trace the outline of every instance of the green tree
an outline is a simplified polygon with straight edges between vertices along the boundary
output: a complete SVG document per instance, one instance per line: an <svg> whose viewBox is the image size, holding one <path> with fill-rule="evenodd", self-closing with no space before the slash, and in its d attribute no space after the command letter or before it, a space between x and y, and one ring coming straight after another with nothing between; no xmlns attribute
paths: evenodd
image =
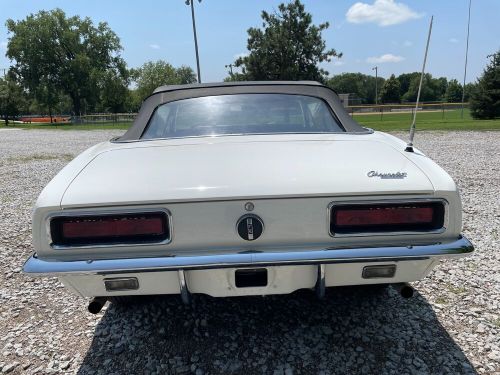
<svg viewBox="0 0 500 375"><path fill-rule="evenodd" d="M234 73L230 73L228 77L224 78L224 82L232 82L241 81L245 81L247 80L247 76L244 74L237 72L232 72Z"/></svg>
<svg viewBox="0 0 500 375"><path fill-rule="evenodd" d="M472 92L470 100L471 115L477 119L492 119L500 116L500 50L492 55L490 63L486 67L483 73L479 79L475 88Z"/></svg>
<svg viewBox="0 0 500 375"><path fill-rule="evenodd" d="M447 79L443 77L437 78L433 78L431 74L427 73L424 76L420 98L420 102L425 102L442 101L444 97L447 85ZM411 102L415 102L417 98L417 95L420 82L420 74L417 75L412 78L408 89L406 93L402 97L403 101Z"/></svg>
<svg viewBox="0 0 500 375"><path fill-rule="evenodd" d="M41 103L42 103L49 115L52 123L52 117L54 108L57 104L57 88L53 85L52 85L50 81L42 78L40 79L36 90L33 90L34 97Z"/></svg>
<svg viewBox="0 0 500 375"><path fill-rule="evenodd" d="M106 76L106 72L111 71L117 76L124 76L126 72L125 64L120 55L121 47L119 39L106 23L100 23L95 27L89 17L82 19L78 16L68 17L60 8L50 11L41 11L36 14L31 14L23 20L17 21L9 19L6 24L10 35L6 56L15 61L13 69L19 77L21 82L38 100L52 107L52 101L57 91L61 91L71 98L74 113L79 115L82 111L82 107L91 108L96 104L100 96L99 88L103 86L98 80Z"/></svg>
<svg viewBox="0 0 500 375"><path fill-rule="evenodd" d="M181 65L180 67L176 69L176 73L179 84L189 84L196 83L197 81L197 77L195 73L192 68L184 65Z"/></svg>
<svg viewBox="0 0 500 375"><path fill-rule="evenodd" d="M386 80L381 88L379 98L382 103L398 103L401 101L400 90L400 83L393 73L388 80Z"/></svg>
<svg viewBox="0 0 500 375"><path fill-rule="evenodd" d="M438 101L444 101L446 96L446 92L448 85L448 81L446 77L440 77L438 78L434 78L432 81L433 86L435 93L437 102Z"/></svg>
<svg viewBox="0 0 500 375"><path fill-rule="evenodd" d="M117 113L126 111L130 101L130 94L127 85L128 81L127 78L116 74L112 71L106 71L99 80L99 86L100 96L97 109L100 111L105 112Z"/></svg>
<svg viewBox="0 0 500 375"><path fill-rule="evenodd" d="M126 112L138 112L141 106L142 102L142 98L141 98L137 89L131 89L133 90L129 90L128 97Z"/></svg>
<svg viewBox="0 0 500 375"><path fill-rule="evenodd" d="M131 73L132 79L137 85L136 93L141 103L146 97L152 94L157 87L164 85L176 85L194 83L196 82L196 76L191 67L183 66L176 68L166 61L160 60L155 62L147 62L137 69L133 69Z"/></svg>
<svg viewBox="0 0 500 375"><path fill-rule="evenodd" d="M5 121L5 125L8 125L9 119L16 116L20 113L22 108L26 105L26 99L22 87L17 83L13 74L9 73L5 78L0 78L0 117Z"/></svg>
<svg viewBox="0 0 500 375"><path fill-rule="evenodd" d="M475 89L477 85L476 83L466 83L465 88L465 94L464 99L467 103L469 101L472 93Z"/></svg>
<svg viewBox="0 0 500 375"><path fill-rule="evenodd" d="M312 24L312 15L306 12L304 5L298 0L285 4L279 4L277 12L271 13L262 10L262 28L253 28L248 29L247 47L249 54L236 60L234 65L241 68L246 80L311 80L324 81L329 72L317 67L320 62L329 62L334 57L341 57L342 54L338 53L333 49L327 49L321 33L329 27L328 21L317 26Z"/></svg>
<svg viewBox="0 0 500 375"><path fill-rule="evenodd" d="M42 103L37 100L33 95L27 95L27 101L26 106L22 108L22 113L27 114L36 114L43 115L55 113L60 114L67 114L71 113L72 109L72 104L71 100L69 96L59 91L55 95L53 101L53 106L49 107L46 103Z"/></svg>
<svg viewBox="0 0 500 375"><path fill-rule="evenodd" d="M462 85L455 79L453 79L448 82L448 85L445 94L445 101L450 103L454 103L461 102L462 99L463 89Z"/></svg>
<svg viewBox="0 0 500 375"><path fill-rule="evenodd" d="M375 103L375 93L376 89L375 84L376 80L374 76L371 76L360 73L341 73L343 74L336 75L327 80L326 84L338 93L353 94L361 99L361 104L371 104ZM382 77L378 77L377 85L379 89L384 85L384 80Z"/></svg>
<svg viewBox="0 0 500 375"><path fill-rule="evenodd" d="M400 96L402 97L408 92L411 83L417 76L419 80L420 78L420 74L422 73L417 72L413 72L411 73L404 73L398 76L397 78L400 84Z"/></svg>

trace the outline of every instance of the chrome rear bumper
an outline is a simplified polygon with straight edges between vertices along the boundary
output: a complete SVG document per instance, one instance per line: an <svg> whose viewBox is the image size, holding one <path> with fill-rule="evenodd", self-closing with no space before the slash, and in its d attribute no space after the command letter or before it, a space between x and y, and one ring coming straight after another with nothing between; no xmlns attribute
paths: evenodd
<svg viewBox="0 0 500 375"><path fill-rule="evenodd" d="M310 250L283 252L263 252L213 255L160 257L78 261L61 261L43 260L34 255L28 259L23 268L24 273L35 276L42 276L104 274L177 270L209 269L266 266L321 264L366 262L397 261L436 258L447 258L465 256L475 251L467 237L461 236L457 240L450 242L411 246L359 248Z"/></svg>

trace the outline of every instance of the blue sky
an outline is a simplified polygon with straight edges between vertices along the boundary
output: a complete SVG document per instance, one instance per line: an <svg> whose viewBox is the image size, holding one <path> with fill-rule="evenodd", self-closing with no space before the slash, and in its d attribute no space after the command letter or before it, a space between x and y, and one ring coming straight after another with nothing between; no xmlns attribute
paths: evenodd
<svg viewBox="0 0 500 375"><path fill-rule="evenodd" d="M462 81L465 49L468 0L313 0L304 0L306 10L313 14L313 23L330 22L330 28L323 34L328 46L344 54L343 58L324 65L331 75L346 72L360 72L373 75L372 67L378 65L380 76L420 70L422 61L427 29L430 16L434 15L434 26L429 55L427 71L435 76L444 76ZM106 1L102 0L0 0L0 68L9 67L9 60L4 56L8 37L4 22L9 18L17 20L43 9L61 8L69 15L89 16L94 22L106 21L120 38L123 48L122 55L130 67L137 67L146 61L164 59L176 66L183 64L195 67L195 60L190 11L183 0ZM228 74L224 66L234 61L235 57L246 52L247 28L261 25L260 12L264 9L271 11L282 1L270 0L204 0L195 3L201 65L201 75L204 82L220 81ZM468 76L467 81L474 81L481 73L488 60L486 56L500 49L500 0L473 0L472 8Z"/></svg>

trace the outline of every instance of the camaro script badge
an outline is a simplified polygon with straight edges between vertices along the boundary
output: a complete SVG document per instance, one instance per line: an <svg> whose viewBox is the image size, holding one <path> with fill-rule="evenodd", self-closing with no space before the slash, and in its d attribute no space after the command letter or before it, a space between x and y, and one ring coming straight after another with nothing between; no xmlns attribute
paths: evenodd
<svg viewBox="0 0 500 375"><path fill-rule="evenodd" d="M371 171L367 173L368 178L369 177L378 177L382 179L403 179L407 177L407 173L405 172L385 173L380 173L377 171Z"/></svg>

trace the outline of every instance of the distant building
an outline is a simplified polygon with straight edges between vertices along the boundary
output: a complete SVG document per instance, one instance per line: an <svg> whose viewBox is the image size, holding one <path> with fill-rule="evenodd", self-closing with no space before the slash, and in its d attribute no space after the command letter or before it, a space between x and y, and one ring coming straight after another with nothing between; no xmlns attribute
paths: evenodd
<svg viewBox="0 0 500 375"><path fill-rule="evenodd" d="M349 95L351 94L338 94L339 97L344 107L348 107L349 105Z"/></svg>
<svg viewBox="0 0 500 375"><path fill-rule="evenodd" d="M344 107L346 108L350 106L353 106L362 104L362 100L354 93L342 93L338 95Z"/></svg>

